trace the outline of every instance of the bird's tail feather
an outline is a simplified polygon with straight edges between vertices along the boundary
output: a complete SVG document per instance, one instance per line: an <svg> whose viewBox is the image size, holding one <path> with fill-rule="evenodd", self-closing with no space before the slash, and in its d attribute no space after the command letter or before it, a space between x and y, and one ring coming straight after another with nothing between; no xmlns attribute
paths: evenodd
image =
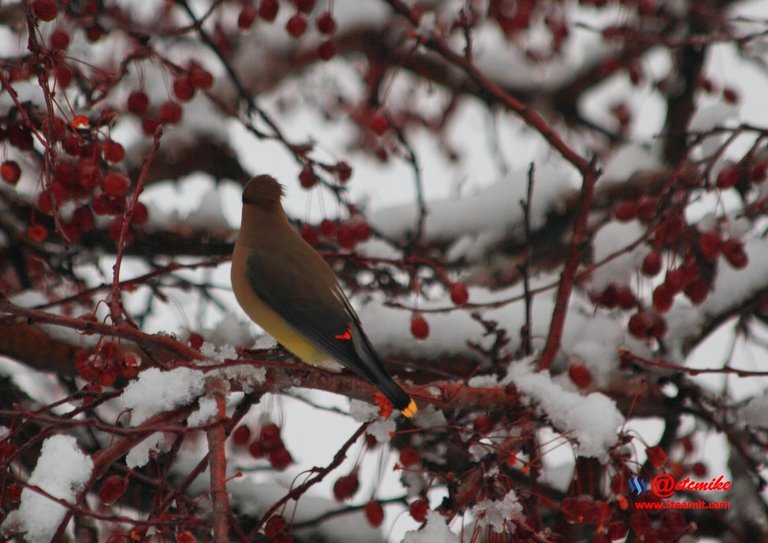
<svg viewBox="0 0 768 543"><path fill-rule="evenodd" d="M376 386L403 415L409 418L413 416L417 410L417 406L413 399L394 381L386 371L380 358L371 345L367 337L362 332L359 334L353 334L353 341L355 344L355 350L362 363L361 368L366 377ZM354 340L360 338L359 342Z"/></svg>

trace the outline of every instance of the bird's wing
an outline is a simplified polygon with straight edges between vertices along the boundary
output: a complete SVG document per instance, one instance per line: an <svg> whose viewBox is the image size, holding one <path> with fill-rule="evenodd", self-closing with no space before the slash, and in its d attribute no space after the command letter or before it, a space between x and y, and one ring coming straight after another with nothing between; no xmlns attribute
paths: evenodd
<svg viewBox="0 0 768 543"><path fill-rule="evenodd" d="M250 256L247 261L247 275L250 285L259 298L317 348L357 374L375 381L380 377L378 368L370 367L370 355L377 358L370 347L370 343L359 325L359 319L335 280L331 269L326 270L334 279L312 277L306 266L306 254L284 248L278 257L271 253Z"/></svg>

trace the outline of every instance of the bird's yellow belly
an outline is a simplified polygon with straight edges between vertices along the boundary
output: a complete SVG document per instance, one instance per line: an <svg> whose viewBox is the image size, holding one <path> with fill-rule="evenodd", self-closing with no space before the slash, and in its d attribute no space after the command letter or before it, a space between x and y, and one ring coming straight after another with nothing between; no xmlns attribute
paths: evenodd
<svg viewBox="0 0 768 543"><path fill-rule="evenodd" d="M250 286L244 272L246 265L236 265L236 259L243 259L247 257L236 246L233 253L232 262L231 280L235 296L239 304L250 318L282 345L305 363L338 370L341 366L303 337L281 317L259 298Z"/></svg>

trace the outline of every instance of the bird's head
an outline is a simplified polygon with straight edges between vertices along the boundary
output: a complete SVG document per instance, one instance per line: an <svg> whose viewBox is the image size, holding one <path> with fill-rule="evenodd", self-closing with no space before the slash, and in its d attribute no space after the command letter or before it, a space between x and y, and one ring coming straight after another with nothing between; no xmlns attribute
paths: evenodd
<svg viewBox="0 0 768 543"><path fill-rule="evenodd" d="M243 204L255 205L260 207L271 208L275 206L279 206L281 198L284 193L283 187L272 177L268 175L260 175L252 178L245 186L243 191L242 200Z"/></svg>

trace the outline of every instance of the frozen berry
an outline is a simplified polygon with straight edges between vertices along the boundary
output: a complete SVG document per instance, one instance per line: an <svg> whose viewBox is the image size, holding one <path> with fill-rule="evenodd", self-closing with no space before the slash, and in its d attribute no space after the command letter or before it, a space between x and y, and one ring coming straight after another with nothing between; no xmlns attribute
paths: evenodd
<svg viewBox="0 0 768 543"><path fill-rule="evenodd" d="M331 39L322 42L318 45L317 50L317 54L319 58L325 61L329 60L335 56L337 50L335 42Z"/></svg>
<svg viewBox="0 0 768 543"><path fill-rule="evenodd" d="M161 105L159 109L159 115L161 123L170 124L175 124L179 122L182 116L182 109L181 105L174 101L168 100Z"/></svg>
<svg viewBox="0 0 768 543"><path fill-rule="evenodd" d="M50 21L56 18L57 12L56 4L55 0L32 0L32 12L37 18L43 21Z"/></svg>
<svg viewBox="0 0 768 543"><path fill-rule="evenodd" d="M426 339L429 335L429 326L427 322L419 313L413 315L410 326L412 335L418 339Z"/></svg>
<svg viewBox="0 0 768 543"><path fill-rule="evenodd" d="M260 17L265 20L270 22L275 20L279 9L279 5L278 0L261 0L258 12Z"/></svg>
<svg viewBox="0 0 768 543"><path fill-rule="evenodd" d="M462 283L453 283L450 287L450 294L452 302L457 305L463 305L467 303L469 299L469 295L466 286Z"/></svg>
<svg viewBox="0 0 768 543"><path fill-rule="evenodd" d="M336 22L333 16L330 12L326 11L317 16L316 22L316 26L319 32L323 34L333 34L336 29Z"/></svg>
<svg viewBox="0 0 768 543"><path fill-rule="evenodd" d="M241 425L235 429L235 430L232 434L232 440L234 444L238 446L242 446L247 445L251 438L251 429L244 425Z"/></svg>
<svg viewBox="0 0 768 543"><path fill-rule="evenodd" d="M65 50L68 46L70 42L70 36L64 29L57 28L52 31L49 40L52 49L59 50Z"/></svg>
<svg viewBox="0 0 768 543"><path fill-rule="evenodd" d="M148 109L149 105L149 99L146 93L142 91L133 91L129 96L127 102L127 107L130 112L140 116L144 115Z"/></svg>
<svg viewBox="0 0 768 543"><path fill-rule="evenodd" d="M378 501L372 500L366 504L364 510L366 518L371 526L371 527L376 528L380 526L383 522L384 515L384 511L382 506Z"/></svg>
<svg viewBox="0 0 768 543"><path fill-rule="evenodd" d="M258 15L256 8L250 4L246 4L241 10L238 16L238 27L243 30L247 30L252 26L256 19Z"/></svg>
<svg viewBox="0 0 768 543"><path fill-rule="evenodd" d="M114 475L105 479L99 491L99 497L104 504L109 505L115 502L123 495L127 488L127 482L126 478L118 475Z"/></svg>
<svg viewBox="0 0 768 543"><path fill-rule="evenodd" d="M647 254L642 263L642 267L641 267L643 274L649 277L652 277L656 275L660 272L662 265L662 260L661 256L658 252L654 251Z"/></svg>
<svg viewBox="0 0 768 543"><path fill-rule="evenodd" d="M314 186L317 182L317 178L311 166L305 165L302 169L299 175L299 179L300 183L303 188L308 189Z"/></svg>
<svg viewBox="0 0 768 543"><path fill-rule="evenodd" d="M17 162L10 160L5 160L0 167L0 176L2 176L3 180L12 185L15 185L18 181L21 174L21 170Z"/></svg>
<svg viewBox="0 0 768 543"><path fill-rule="evenodd" d="M295 14L288 20L285 27L287 31L292 37L297 38L303 35L306 31L307 27L307 23L306 18L299 14Z"/></svg>
<svg viewBox="0 0 768 543"><path fill-rule="evenodd" d="M102 181L102 188L107 195L114 196L124 196L129 192L130 182L126 176L120 173L115 172L111 172L104 177Z"/></svg>
<svg viewBox="0 0 768 543"><path fill-rule="evenodd" d="M174 94L177 98L183 102L189 101L193 98L195 90L190 81L187 77L181 77L174 80L173 85L173 90Z"/></svg>
<svg viewBox="0 0 768 543"><path fill-rule="evenodd" d="M592 375L588 368L582 364L571 364L568 370L568 374L572 382L579 388L586 388L592 383Z"/></svg>
<svg viewBox="0 0 768 543"><path fill-rule="evenodd" d="M400 451L399 458L400 464L405 467L408 467L417 463L420 461L420 456L417 450L412 447L405 447Z"/></svg>
<svg viewBox="0 0 768 543"><path fill-rule="evenodd" d="M716 180L716 184L718 188L724 189L729 188L735 186L739 179L739 168L735 166L729 166L722 169L719 173Z"/></svg>
<svg viewBox="0 0 768 543"><path fill-rule="evenodd" d="M418 499L409 504L409 512L412 518L418 522L423 522L426 520L427 514L429 510L429 505L426 499Z"/></svg>

